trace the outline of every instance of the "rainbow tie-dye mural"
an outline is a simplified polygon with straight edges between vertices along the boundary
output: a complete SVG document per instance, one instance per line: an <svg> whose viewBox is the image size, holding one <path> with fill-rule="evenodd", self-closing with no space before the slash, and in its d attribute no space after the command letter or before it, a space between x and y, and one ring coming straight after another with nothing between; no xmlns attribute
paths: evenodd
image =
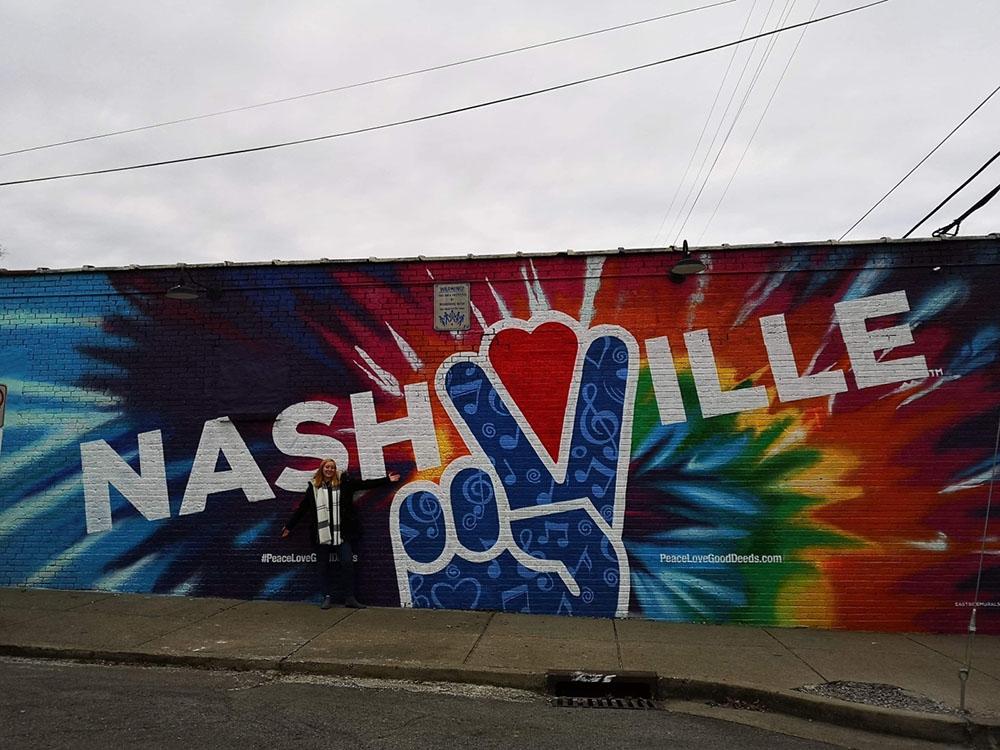
<svg viewBox="0 0 1000 750"><path fill-rule="evenodd" d="M202 266L185 270L214 293L195 300L169 299L178 267L0 274L0 526L0 585L285 599L316 599L314 552L305 533L280 536L322 457L367 479L398 471L403 479L357 498L363 535L356 547L361 598L378 605L880 630L963 631L976 604L979 632L1000 633L1000 538L991 494L1000 408L999 315L994 297L1000 240L993 238L715 248L700 253L708 271L680 282L669 275L678 253L633 251L433 260ZM435 331L434 285L469 283L469 329Z"/></svg>

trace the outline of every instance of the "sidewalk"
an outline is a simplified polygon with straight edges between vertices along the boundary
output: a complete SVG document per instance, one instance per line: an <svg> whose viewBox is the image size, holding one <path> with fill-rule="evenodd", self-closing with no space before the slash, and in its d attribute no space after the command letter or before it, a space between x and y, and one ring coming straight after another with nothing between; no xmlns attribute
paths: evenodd
<svg viewBox="0 0 1000 750"><path fill-rule="evenodd" d="M605 620L479 612L370 608L361 611L335 607L327 612L308 604L7 588L0 588L0 655L89 659L226 668L276 670L411 680L465 682L544 691L547 670L599 672L646 671L658 674L659 698L754 703L769 710L863 729L931 740L974 743L985 748L1000 740L1000 636L977 636L967 695L968 715L880 708L796 691L799 687L841 681L889 684L956 709L960 698L959 670L968 639L960 635L888 634L740 626L718 626L627 620Z"/></svg>

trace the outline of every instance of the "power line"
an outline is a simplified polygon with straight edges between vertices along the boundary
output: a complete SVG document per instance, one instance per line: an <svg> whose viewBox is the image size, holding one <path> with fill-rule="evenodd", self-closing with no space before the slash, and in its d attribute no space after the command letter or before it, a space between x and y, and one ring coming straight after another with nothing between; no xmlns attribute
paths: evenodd
<svg viewBox="0 0 1000 750"><path fill-rule="evenodd" d="M698 170L686 193L675 217L665 237L667 240L674 234L674 230L684 213L690 199L704 172L708 160L712 154L723 126L729 113L757 46L758 39L752 47L745 60L731 92L725 108L717 123L710 142L704 154ZM767 21L776 0L772 0L759 26L758 34L766 27ZM671 244L676 244L683 228L683 224ZM734 59L736 54L734 49Z"/></svg>
<svg viewBox="0 0 1000 750"><path fill-rule="evenodd" d="M975 172L950 194L930 212L913 226L902 238L905 239L922 224L939 210L991 164L1000 156L1000 151L999 151L989 159Z"/></svg>
<svg viewBox="0 0 1000 750"><path fill-rule="evenodd" d="M713 116L738 52L738 48L734 48L712 103L709 111L681 179L678 183L671 200L650 245L655 245L665 225L666 221L671 214L677 198L686 181L692 165L702 143L706 132ZM745 34L757 5L757 0L754 0L740 32L740 39ZM674 228L672 224L670 232Z"/></svg>
<svg viewBox="0 0 1000 750"><path fill-rule="evenodd" d="M711 142L704 156L698 172L667 235L668 239L677 225L683 214L683 219L671 244L677 244L695 206L699 200L729 138L740 117L747 98L755 85L756 78L752 76L747 88L720 146L706 174L705 168L709 158L712 154L720 133L749 67L758 46L759 39L749 51L721 118L718 123ZM765 28L776 0L772 0L761 22L760 29ZM700 185L692 203L688 207L688 201L700 180ZM780 15L776 27L782 25ZM689 210L684 213L685 206Z"/></svg>
<svg viewBox="0 0 1000 750"><path fill-rule="evenodd" d="M773 47L774 36L769 41L755 71L752 75L742 98L711 164L708 169L696 195L672 243L677 244L696 206L700 199L743 112ZM756 41L750 52L740 76L741 82L757 47ZM786 10L791 6L789 0L779 16L776 26L781 24ZM766 23L774 4L772 0L761 26L762 29ZM736 89L734 88L727 110L735 99Z"/></svg>
<svg viewBox="0 0 1000 750"><path fill-rule="evenodd" d="M215 117L333 93L409 77L500 57L628 28L736 2L736 0L723 0L710 4L579 34L439 65L316 91L229 109L100 134L72 139L0 153L0 158L13 155L106 138Z"/></svg>
<svg viewBox="0 0 1000 750"><path fill-rule="evenodd" d="M884 195L838 238L840 242L869 215L945 143L982 107L1000 90L999 85L957 125L925 156L908 172ZM918 225L923 222L929 216L917 224ZM917 228L915 226L910 232Z"/></svg>
<svg viewBox="0 0 1000 750"><path fill-rule="evenodd" d="M1 182L1 187L136 170L245 154L322 141L386 129L444 117L565 89L705 54L798 28L821 22L867 9L885 3L890 0L875 0L870 3L757 35L656 61L587 78L449 110L363 128L290 141L213 153L104 169Z"/></svg>
<svg viewBox="0 0 1000 750"><path fill-rule="evenodd" d="M737 164L732 173L719 199L699 237L695 244L699 244L710 226L723 202L740 168L748 153L754 139L762 124L777 93L779 88L785 77L805 34L807 29L803 29L777 81ZM820 0L817 0L809 17L813 18L818 8Z"/></svg>
<svg viewBox="0 0 1000 750"><path fill-rule="evenodd" d="M1000 449L1000 421L998 421L998 427L995 440L994 453L990 476L989 488L976 579L974 594L971 602L972 610L967 631L968 637L963 668L958 671L962 681L961 702L961 709L965 711L965 683L972 666L973 649L976 630L975 626L977 610L980 605L979 596L984 564L986 542L988 533L994 488L996 478L998 453Z"/></svg>
<svg viewBox="0 0 1000 750"><path fill-rule="evenodd" d="M957 236L961 223L969 216L990 202L1000 191L1000 184L999 184L978 201L963 214L946 226L932 232L933 237L948 236Z"/></svg>
<svg viewBox="0 0 1000 750"><path fill-rule="evenodd" d="M1000 158L1000 150L989 159L975 172L950 194L930 212L913 226L902 238L905 239L922 224L939 210L991 164L998 158Z"/></svg>
<svg viewBox="0 0 1000 750"><path fill-rule="evenodd" d="M978 607L979 601L978 600L982 575L985 552L985 547L989 525L994 486L997 473L997 466L998 454L1000 454L1000 421L998 421L998 428L995 440L994 456L990 474L990 485L987 502L981 546L974 597L972 604L974 609ZM971 653L969 656L971 662Z"/></svg>

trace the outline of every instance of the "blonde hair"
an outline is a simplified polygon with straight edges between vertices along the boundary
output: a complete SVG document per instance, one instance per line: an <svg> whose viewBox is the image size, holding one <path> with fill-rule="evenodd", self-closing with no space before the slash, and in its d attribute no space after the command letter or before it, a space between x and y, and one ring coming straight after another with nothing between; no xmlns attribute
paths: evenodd
<svg viewBox="0 0 1000 750"><path fill-rule="evenodd" d="M323 474L323 467L328 463L333 463L335 470L337 466L335 459L328 458L323 460L314 475L311 481L314 487L319 488L326 480ZM339 472L335 472L333 477L331 480L331 485L338 488L340 484Z"/></svg>

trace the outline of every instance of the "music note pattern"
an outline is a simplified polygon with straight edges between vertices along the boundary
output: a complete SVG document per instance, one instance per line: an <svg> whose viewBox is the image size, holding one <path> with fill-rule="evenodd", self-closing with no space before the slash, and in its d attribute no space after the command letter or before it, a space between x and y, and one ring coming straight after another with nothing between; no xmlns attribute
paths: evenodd
<svg viewBox="0 0 1000 750"><path fill-rule="evenodd" d="M573 428L566 481L557 484L527 440L522 430L481 367L474 363L462 363L449 370L446 381L448 395L458 407L479 445L495 466L502 467L512 510L587 496L606 520L612 520L623 409L628 371L628 349L620 338L605 336L594 341L589 347L583 365L582 380Z"/></svg>
<svg viewBox="0 0 1000 750"><path fill-rule="evenodd" d="M420 608L475 609L535 614L539 613L593 617L615 617L619 581L619 560L606 536L595 532L594 526L581 510L565 514L566 523L547 525L565 527L567 533L560 538L546 537L544 525L528 522L514 523L515 535L531 549L532 556L543 559L548 555L556 556L570 549L575 560L568 568L580 588L580 596L572 596L556 575L531 569L518 562L510 552L505 551L487 564L475 563L456 557L441 573L430 575L409 573L408 580L413 606ZM568 541L568 528L587 531L584 537L576 536L571 546Z"/></svg>
<svg viewBox="0 0 1000 750"><path fill-rule="evenodd" d="M445 549L446 535L442 508L437 498L429 492L420 492L409 496L400 510L400 528L404 543L414 560L421 562L429 562L439 557Z"/></svg>
<svg viewBox="0 0 1000 750"><path fill-rule="evenodd" d="M444 374L444 388L474 454L456 462L441 480L440 501L432 502L433 492L425 489L403 492L399 519L403 569L412 607L475 609L604 617L619 615L627 604L628 562L616 524L616 504L624 494L624 477L619 475L626 398L638 364L623 335L590 335L578 366L579 386L569 404L570 416L556 470L545 460L506 398L502 388L473 357L451 363ZM454 542L441 544L442 519L450 513ZM426 563L439 562L430 573ZM551 417L563 421L562 413Z"/></svg>
<svg viewBox="0 0 1000 750"><path fill-rule="evenodd" d="M192 306L165 298L163 271L143 268L49 274L1 274L0 381L9 387L0 468L0 585L301 601L317 595L311 565L258 563L265 553L309 553L308 535L299 532L280 542L278 532L302 494L276 485L284 470L312 468L319 459L287 455L273 441L271 417L294 403L325 402L338 410L330 425L303 424L301 434L323 433L345 444L352 472L360 470L348 397L371 391L380 422L406 413L393 385L428 382L442 458L449 466L479 447L447 423L453 412L440 365L457 354L482 366L499 390L481 384L481 408L505 409L503 384L542 370L539 405L557 391L572 411L579 402L578 360L598 333L570 325L572 388L567 390L552 347L499 348L509 329L494 337L491 358L469 351L501 320L549 305L556 312L625 328L640 343L668 336L688 421L662 425L651 370L644 368L625 411L633 426L621 536L629 553L631 616L658 619L879 630L965 632L975 591L989 493L1000 380L994 285L1000 277L1000 240L985 238L936 252L926 244L778 246L713 254L713 274L679 287L649 268L669 268L675 259L654 253L382 263L205 267L201 281L228 290L222 299ZM450 545L486 568L457 563L480 587L443 576L420 589L431 607L463 597L481 607L485 591L501 591L506 608L536 607L538 584L518 576L511 520L494 511L527 486L537 491L535 510L549 508L568 474L523 468L517 449L467 463L491 477L494 499L457 510L451 471L442 487L438 468L413 475L414 447L405 441L385 447L386 468L426 482L406 493L428 492L401 514L388 507L400 484L357 498L365 537L359 548L362 599L393 607L411 587L407 574L425 573ZM835 320L834 302L905 290L911 311L870 325L870 330L910 324L915 342L878 360L925 355L932 370L926 381L857 390ZM112 486L113 531L87 535L80 444L103 439L140 475L149 464L136 455L136 435L159 430L164 442L171 517L150 521ZM204 424L227 413L277 497L252 503L239 488L210 495L203 513L177 515ZM762 345L759 316L785 314L801 374L844 369L850 390L835 397L784 403L776 398ZM709 328L723 386L765 386L771 390L771 408L709 418L702 416L682 334ZM478 316L462 336L430 331L428 274L471 281ZM979 598L978 631L1000 633L1000 565L995 526L990 526ZM781 554L781 566L662 562L686 555ZM591 502L604 482L602 453L592 451L573 466ZM533 530L533 551L541 534L572 568L577 530L544 529ZM561 421L541 437L550 455L567 462L570 436ZM420 563L387 536L403 516L403 533L424 536ZM946 260L944 275L918 271ZM520 329L537 340L539 331L521 321ZM509 376L493 377L506 358Z"/></svg>
<svg viewBox="0 0 1000 750"><path fill-rule="evenodd" d="M496 504L496 498L490 478L485 472L477 469L465 469L458 474L452 486L451 505L456 523L456 533L461 544L467 549L484 551L494 547L499 537L499 521Z"/></svg>

